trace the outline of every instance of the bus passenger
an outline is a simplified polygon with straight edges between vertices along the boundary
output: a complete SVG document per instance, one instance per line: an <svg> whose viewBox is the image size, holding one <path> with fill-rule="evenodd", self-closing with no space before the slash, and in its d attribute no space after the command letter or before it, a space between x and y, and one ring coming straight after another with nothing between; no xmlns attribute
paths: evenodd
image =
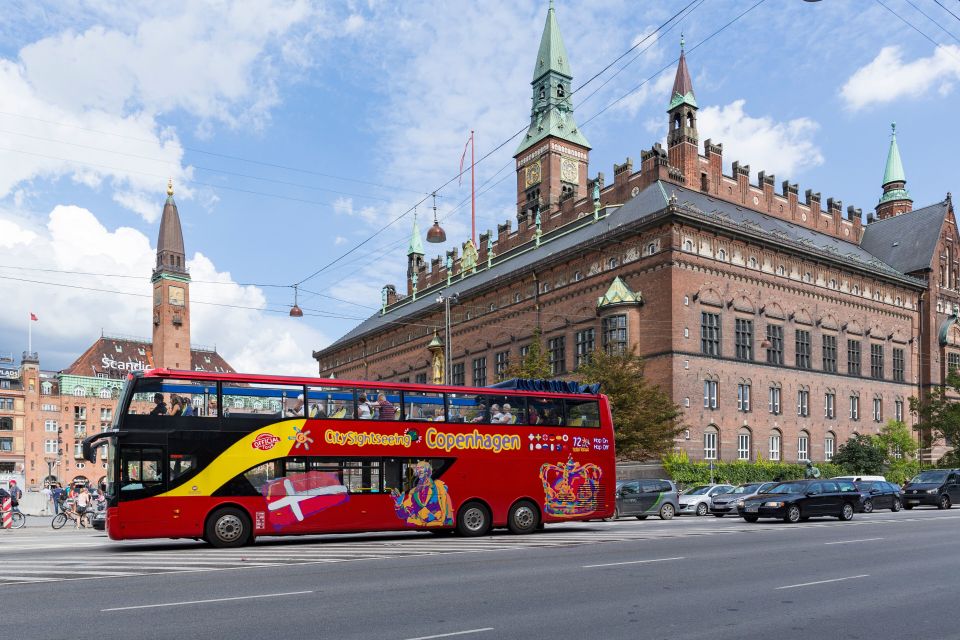
<svg viewBox="0 0 960 640"><path fill-rule="evenodd" d="M384 393L379 393L377 404L379 408L379 420L395 420L397 411L396 408L392 403L390 403Z"/></svg>
<svg viewBox="0 0 960 640"><path fill-rule="evenodd" d="M167 412L167 407L164 401L164 397L162 393L156 392L154 396L155 407L151 410L149 415L165 415Z"/></svg>
<svg viewBox="0 0 960 640"><path fill-rule="evenodd" d="M445 421L444 412L442 408L436 408L434 414L433 422L438 422Z"/></svg>
<svg viewBox="0 0 960 640"><path fill-rule="evenodd" d="M290 405L286 408L285 415L289 417L303 416L304 397L303 394L299 394L295 401L286 401Z"/></svg>
<svg viewBox="0 0 960 640"><path fill-rule="evenodd" d="M484 402L480 401L477 406L477 413L470 422L475 423L485 423L489 421L489 413Z"/></svg>
<svg viewBox="0 0 960 640"><path fill-rule="evenodd" d="M513 417L511 413L511 406L505 403L503 406L503 412L501 416L500 423L505 424L511 424L513 421Z"/></svg>
<svg viewBox="0 0 960 640"><path fill-rule="evenodd" d="M373 416L370 405L365 394L361 394L358 398L357 413L357 419L372 419Z"/></svg>
<svg viewBox="0 0 960 640"><path fill-rule="evenodd" d="M169 415L174 416L180 416L183 411L183 405L180 396L175 394L171 394L171 410Z"/></svg>
<svg viewBox="0 0 960 640"><path fill-rule="evenodd" d="M501 422L503 415L498 404L492 404L490 410L490 415L491 417L490 422L495 424Z"/></svg>

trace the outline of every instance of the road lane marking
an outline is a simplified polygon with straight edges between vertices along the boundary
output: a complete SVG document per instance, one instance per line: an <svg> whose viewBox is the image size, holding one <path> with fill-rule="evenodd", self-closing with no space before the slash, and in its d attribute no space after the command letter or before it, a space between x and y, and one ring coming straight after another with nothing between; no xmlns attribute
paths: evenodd
<svg viewBox="0 0 960 640"><path fill-rule="evenodd" d="M613 566L639 564L652 563L685 559L685 557L671 557L669 558L664 558L643 560L620 562L600 564L582 566L582 568L592 568Z"/></svg>
<svg viewBox="0 0 960 640"><path fill-rule="evenodd" d="M426 636L422 636L406 639L409 640L431 640L456 636L486 632L495 630L492 627L490 628L483 628L468 630Z"/></svg>
<svg viewBox="0 0 960 640"><path fill-rule="evenodd" d="M102 609L101 612L121 611L151 608L167 607L232 601L263 598L280 597L308 594L313 593L313 591L299 591L297 592L291 592L232 597L205 600L189 601L132 606Z"/></svg>
<svg viewBox="0 0 960 640"><path fill-rule="evenodd" d="M869 538L863 539L849 540L829 542L823 543L826 545L830 545L845 544L862 542L883 540L885 538L879 537L874 538Z"/></svg>
<svg viewBox="0 0 960 640"><path fill-rule="evenodd" d="M858 575L845 577L812 582L777 587L776 590L788 589L793 588L809 586L830 583L862 578L869 577L869 574Z"/></svg>

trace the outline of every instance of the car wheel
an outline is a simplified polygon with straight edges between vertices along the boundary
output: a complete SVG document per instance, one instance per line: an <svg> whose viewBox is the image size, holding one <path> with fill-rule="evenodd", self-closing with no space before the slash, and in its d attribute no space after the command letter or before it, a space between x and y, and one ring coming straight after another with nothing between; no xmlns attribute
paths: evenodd
<svg viewBox="0 0 960 640"><path fill-rule="evenodd" d="M758 516L754 515L744 515L743 518L746 522L751 523L755 523L759 520Z"/></svg>
<svg viewBox="0 0 960 640"><path fill-rule="evenodd" d="M648 517L648 515L635 515L636 519L641 520L646 520Z"/></svg>
<svg viewBox="0 0 960 640"><path fill-rule="evenodd" d="M608 520L613 521L619 519L621 514L620 513L619 507L615 507L615 510L613 516Z"/></svg>
<svg viewBox="0 0 960 640"><path fill-rule="evenodd" d="M457 530L462 536L469 537L476 537L484 535L490 530L490 518L489 513L485 506L478 502L472 501L467 503L460 509L457 519Z"/></svg>
<svg viewBox="0 0 960 640"><path fill-rule="evenodd" d="M942 495L939 500L937 505L939 509L943 510L952 508L951 502L949 496L945 495Z"/></svg>
<svg viewBox="0 0 960 640"><path fill-rule="evenodd" d="M795 523L799 522L801 518L801 514L800 509L797 505L790 505L787 509L784 520L789 523Z"/></svg>
<svg viewBox="0 0 960 640"><path fill-rule="evenodd" d="M863 502L863 513L872 513L874 508L873 501L868 499Z"/></svg>
<svg viewBox="0 0 960 640"><path fill-rule="evenodd" d="M205 538L212 546L220 548L231 548L243 546L251 534L250 520L244 512L236 508L228 507L216 511L207 519Z"/></svg>
<svg viewBox="0 0 960 640"><path fill-rule="evenodd" d="M659 513L659 517L663 520L670 520L674 517L675 513L675 509L673 505L669 503L665 503L661 508Z"/></svg>
<svg viewBox="0 0 960 640"><path fill-rule="evenodd" d="M838 518L843 521L849 521L853 519L854 515L854 509L851 503L845 503L842 507L841 512Z"/></svg>
<svg viewBox="0 0 960 640"><path fill-rule="evenodd" d="M895 512L899 512L901 510L902 506L900 499L894 498L893 503L892 501L891 511Z"/></svg>
<svg viewBox="0 0 960 640"><path fill-rule="evenodd" d="M696 510L696 516L706 516L708 511L707 503L702 502L697 505Z"/></svg>
<svg viewBox="0 0 960 640"><path fill-rule="evenodd" d="M536 530L540 518L539 509L532 503L526 500L522 500L513 505L510 510L508 518L508 527L511 532L518 535L529 534Z"/></svg>

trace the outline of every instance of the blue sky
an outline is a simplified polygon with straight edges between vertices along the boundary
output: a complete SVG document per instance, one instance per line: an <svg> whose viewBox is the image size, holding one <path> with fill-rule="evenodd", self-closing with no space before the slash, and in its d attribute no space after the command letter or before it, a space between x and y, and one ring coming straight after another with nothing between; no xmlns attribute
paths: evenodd
<svg viewBox="0 0 960 640"><path fill-rule="evenodd" d="M475 128L479 158L528 124L531 76L547 2L313 2L306 1L120 3L74 0L13 3L0 26L0 293L0 353L25 350L28 312L38 313L33 338L47 368L64 368L100 334L150 336L149 279L167 177L174 178L192 278L194 343L214 346L239 370L315 373L310 353L336 339L378 306L382 284L404 285L410 214L303 285L304 319L288 318L293 285L345 253L455 175L465 140ZM960 20L931 0L860 2L767 0L711 39L703 41L754 3L709 1L691 5L690 11L574 95L575 118L592 145L590 173L605 172L665 138L668 96L682 30L700 112L699 137L723 143L726 171L734 159L777 176L823 194L871 211L879 196L891 121L895 121L910 190L918 207L941 199L955 187L951 170L960 133L956 110L960 63ZM597 0L591 3L556 1L557 15L578 87L688 3ZM513 140L477 166L477 230L514 218ZM439 207L449 245L426 245L435 256L469 235L468 182L442 189ZM429 206L419 207L423 231L429 226ZM960 16L960 1L940 0L945 7Z"/></svg>

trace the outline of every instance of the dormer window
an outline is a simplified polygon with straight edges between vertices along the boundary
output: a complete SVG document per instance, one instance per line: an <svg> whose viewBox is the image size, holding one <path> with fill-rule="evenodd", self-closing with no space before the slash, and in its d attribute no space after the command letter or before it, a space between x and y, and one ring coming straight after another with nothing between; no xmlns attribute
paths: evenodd
<svg viewBox="0 0 960 640"><path fill-rule="evenodd" d="M115 344L115 351L119 353L122 353L123 351L122 345L118 344Z"/></svg>

